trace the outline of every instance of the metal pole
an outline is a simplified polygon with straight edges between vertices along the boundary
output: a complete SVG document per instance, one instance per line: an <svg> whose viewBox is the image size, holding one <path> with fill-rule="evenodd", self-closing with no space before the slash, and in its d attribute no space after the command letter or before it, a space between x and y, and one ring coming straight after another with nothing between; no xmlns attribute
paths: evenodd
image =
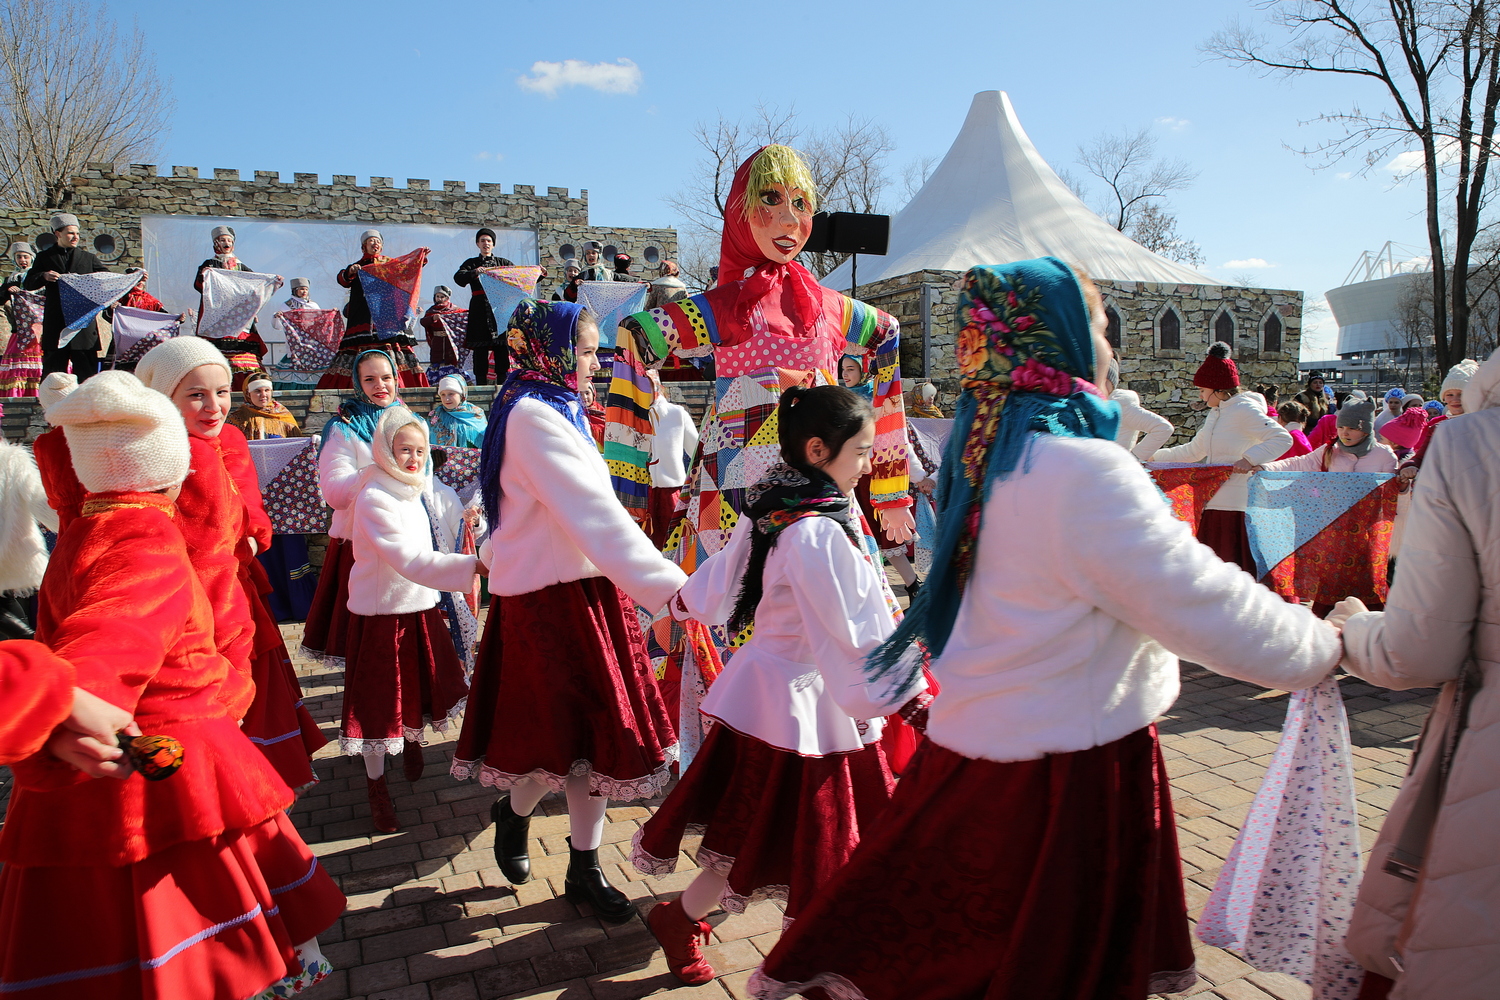
<svg viewBox="0 0 1500 1000"><path fill-rule="evenodd" d="M858 298L857 267L857 254L851 254L851 298Z"/></svg>
<svg viewBox="0 0 1500 1000"><path fill-rule="evenodd" d="M920 292L920 320L922 327L921 357L922 363L922 377L931 380L932 376L930 369L931 337L931 288L929 284L923 283Z"/></svg>

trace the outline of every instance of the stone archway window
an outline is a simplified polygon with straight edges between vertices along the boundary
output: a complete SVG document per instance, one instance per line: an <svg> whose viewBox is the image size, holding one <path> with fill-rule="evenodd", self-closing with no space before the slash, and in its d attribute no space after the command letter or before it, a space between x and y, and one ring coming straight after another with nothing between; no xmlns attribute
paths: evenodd
<svg viewBox="0 0 1500 1000"><path fill-rule="evenodd" d="M1235 325L1232 317L1228 311L1224 310L1219 313L1214 322L1214 336L1216 341L1220 341L1230 345L1234 346Z"/></svg>
<svg viewBox="0 0 1500 1000"><path fill-rule="evenodd" d="M1177 351L1181 350L1181 319L1175 309L1169 307L1158 320L1158 343L1160 349Z"/></svg>
<svg viewBox="0 0 1500 1000"><path fill-rule="evenodd" d="M1107 328L1106 332L1107 340L1111 347L1117 351L1121 348L1122 320L1120 313L1112 304L1105 308L1105 315L1107 322Z"/></svg>
<svg viewBox="0 0 1500 1000"><path fill-rule="evenodd" d="M1262 329L1263 335L1263 351L1268 352L1274 352L1278 353L1282 352L1283 325L1277 313L1273 311L1267 315Z"/></svg>

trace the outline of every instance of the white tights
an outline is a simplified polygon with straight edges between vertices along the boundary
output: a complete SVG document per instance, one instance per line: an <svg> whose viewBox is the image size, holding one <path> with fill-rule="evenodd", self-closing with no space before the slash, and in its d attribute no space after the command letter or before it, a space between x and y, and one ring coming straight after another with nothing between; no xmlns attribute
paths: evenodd
<svg viewBox="0 0 1500 1000"><path fill-rule="evenodd" d="M572 847L577 850L593 850L598 848L602 840L608 802L606 798L589 794L589 783L587 775L570 775L565 782L565 793L568 801ZM517 815L529 815L549 790L547 784L527 777L513 785L509 791L511 808Z"/></svg>
<svg viewBox="0 0 1500 1000"><path fill-rule="evenodd" d="M685 914L690 920L701 921L711 912L718 907L720 899L727 886L727 877L703 870L681 895L680 901Z"/></svg>
<svg viewBox="0 0 1500 1000"><path fill-rule="evenodd" d="M904 549L887 550L882 553L890 564L896 569L905 586L909 586L918 580L916 572Z"/></svg>
<svg viewBox="0 0 1500 1000"><path fill-rule="evenodd" d="M367 775L370 780L380 779L384 773L387 755L383 753L371 753L362 755Z"/></svg>

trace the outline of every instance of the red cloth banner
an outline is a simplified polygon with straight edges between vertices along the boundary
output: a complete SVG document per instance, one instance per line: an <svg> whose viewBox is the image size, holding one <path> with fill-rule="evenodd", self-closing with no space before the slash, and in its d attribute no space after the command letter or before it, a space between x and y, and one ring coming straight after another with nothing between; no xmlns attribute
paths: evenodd
<svg viewBox="0 0 1500 1000"><path fill-rule="evenodd" d="M1388 593L1387 566L1390 540L1398 496L1398 480L1392 479L1373 490L1306 543L1275 566L1263 582L1278 594L1293 602L1331 605L1347 597L1356 597L1372 607L1383 606Z"/></svg>
<svg viewBox="0 0 1500 1000"><path fill-rule="evenodd" d="M1173 516L1189 525L1193 532L1197 532L1202 513L1207 504L1232 473L1232 466L1190 466L1148 469L1157 485L1171 502Z"/></svg>

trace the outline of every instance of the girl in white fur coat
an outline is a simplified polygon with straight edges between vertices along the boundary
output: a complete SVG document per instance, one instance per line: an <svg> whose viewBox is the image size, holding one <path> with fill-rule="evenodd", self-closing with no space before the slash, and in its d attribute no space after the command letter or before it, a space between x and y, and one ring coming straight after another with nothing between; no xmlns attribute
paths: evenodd
<svg viewBox="0 0 1500 1000"><path fill-rule="evenodd" d="M372 816L377 829L392 833L398 826L384 778L384 756L405 750L405 777L414 782L422 773L420 740L426 724L441 733L461 711L467 698L467 682L451 637L438 608L439 592L468 590L480 568L476 556L436 551L423 494L428 482L427 424L401 405L382 412L371 441L374 464L363 470L349 525L355 561L350 573L348 607L350 614L340 746L345 753L365 756Z"/></svg>
<svg viewBox="0 0 1500 1000"><path fill-rule="evenodd" d="M38 588L47 567L48 553L38 526L42 523L55 533L58 529L57 515L48 504L35 461L25 448L0 440L0 639L32 639L34 616L27 600Z"/></svg>

